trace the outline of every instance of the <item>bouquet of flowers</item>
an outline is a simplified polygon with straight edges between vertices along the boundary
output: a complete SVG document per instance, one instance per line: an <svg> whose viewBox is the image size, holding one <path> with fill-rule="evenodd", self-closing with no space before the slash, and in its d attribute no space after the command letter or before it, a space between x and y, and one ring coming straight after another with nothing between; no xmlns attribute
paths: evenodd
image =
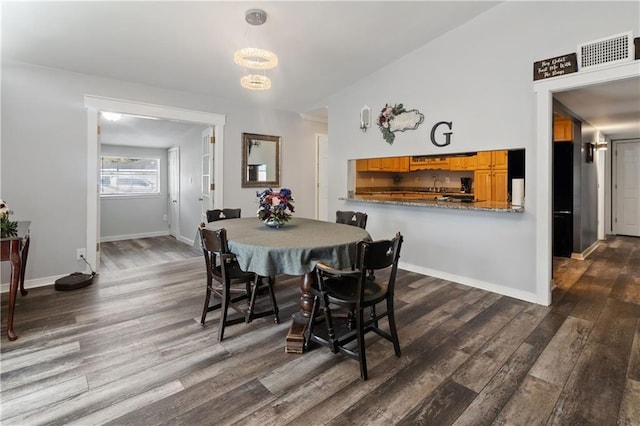
<svg viewBox="0 0 640 426"><path fill-rule="evenodd" d="M268 226L280 227L286 222L291 219L294 209L293 204L294 200L292 196L291 190L282 187L278 193L269 188L261 192L257 192L257 196L259 197L259 208L257 212L257 217L264 221Z"/></svg>
<svg viewBox="0 0 640 426"><path fill-rule="evenodd" d="M9 220L9 215L13 213L8 207L4 200L0 200L0 237L3 238L12 237L17 235L17 222Z"/></svg>
<svg viewBox="0 0 640 426"><path fill-rule="evenodd" d="M406 112L406 111L402 103L391 106L389 104L385 104L385 107L381 111L376 121L376 123L383 135L384 140L391 144L392 144L395 138L394 131L391 127L391 123L397 116Z"/></svg>

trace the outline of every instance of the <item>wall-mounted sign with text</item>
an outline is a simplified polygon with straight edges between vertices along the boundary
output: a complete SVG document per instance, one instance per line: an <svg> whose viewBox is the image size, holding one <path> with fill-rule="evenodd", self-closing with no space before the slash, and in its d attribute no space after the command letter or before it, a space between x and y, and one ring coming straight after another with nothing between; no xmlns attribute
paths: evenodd
<svg viewBox="0 0 640 426"><path fill-rule="evenodd" d="M576 53L572 53L556 57L535 62L533 66L533 75L534 81L563 75L577 72L577 57Z"/></svg>

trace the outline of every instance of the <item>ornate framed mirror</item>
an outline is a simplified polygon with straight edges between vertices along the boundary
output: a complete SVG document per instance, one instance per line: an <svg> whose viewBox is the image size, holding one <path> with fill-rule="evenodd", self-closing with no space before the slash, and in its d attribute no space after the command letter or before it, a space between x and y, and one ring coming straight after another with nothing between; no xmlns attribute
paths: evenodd
<svg viewBox="0 0 640 426"><path fill-rule="evenodd" d="M280 171L280 137L276 136L242 133L242 187L279 187Z"/></svg>

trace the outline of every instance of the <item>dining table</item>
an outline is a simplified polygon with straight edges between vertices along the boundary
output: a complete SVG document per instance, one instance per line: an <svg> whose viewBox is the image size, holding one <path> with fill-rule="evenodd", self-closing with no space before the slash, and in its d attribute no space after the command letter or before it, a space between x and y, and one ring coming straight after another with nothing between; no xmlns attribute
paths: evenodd
<svg viewBox="0 0 640 426"><path fill-rule="evenodd" d="M372 239L365 229L350 225L298 217L294 217L279 228L269 227L256 217L250 218L229 219L208 223L206 228L215 229L224 228L227 232L229 249L236 255L238 263L243 270L267 277L283 274L301 277L300 284L300 310L292 316L292 323L286 339L285 351L289 353L302 353L304 346L304 334L311 312L314 298L312 288L315 280L314 267L320 261L339 269L350 268L355 257L356 246L359 241Z"/></svg>

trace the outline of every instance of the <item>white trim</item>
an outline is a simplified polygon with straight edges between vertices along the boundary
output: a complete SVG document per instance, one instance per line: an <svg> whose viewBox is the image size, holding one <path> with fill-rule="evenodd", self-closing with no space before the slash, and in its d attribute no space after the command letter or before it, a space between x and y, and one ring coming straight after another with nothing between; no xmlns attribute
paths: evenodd
<svg viewBox="0 0 640 426"><path fill-rule="evenodd" d="M303 120L321 123L327 124L328 123L328 119L327 117L323 117L311 115L309 114L299 113L300 118L304 119Z"/></svg>
<svg viewBox="0 0 640 426"><path fill-rule="evenodd" d="M600 242L601 241L597 240L591 246L586 249L581 253L572 253L571 255L571 259L580 260L585 260L598 246Z"/></svg>
<svg viewBox="0 0 640 426"><path fill-rule="evenodd" d="M170 234L168 230L159 231L143 233L119 235L103 237L100 238L100 242L110 242L115 241L136 239L143 238L147 238L165 236L169 236Z"/></svg>
<svg viewBox="0 0 640 426"><path fill-rule="evenodd" d="M47 277L30 280L25 280L25 289L29 290L33 288L49 286L54 284L57 279L67 276L68 275L58 275L60 276ZM10 288L10 282L0 284L0 293L8 293ZM17 298L23 297L18 290Z"/></svg>
<svg viewBox="0 0 640 426"><path fill-rule="evenodd" d="M432 269L409 264L400 261L398 265L401 269L413 272L437 278L461 284L506 296L532 303L538 303L538 298L536 294L499 285L467 277Z"/></svg>
<svg viewBox="0 0 640 426"><path fill-rule="evenodd" d="M180 180L180 164L181 160L180 155L180 146L174 146L167 149L167 194L174 197L176 194L171 194L171 189L175 189L177 191L176 203L177 213L175 218L173 214L171 214L172 221L170 224L169 235L173 235L177 238L181 235L180 224L181 189ZM167 197L167 214L169 215L173 210L173 202L171 197ZM169 162L172 152L175 152L176 160L175 169L171 170ZM176 179L175 173L177 176L177 188L172 188L171 178Z"/></svg>
<svg viewBox="0 0 640 426"><path fill-rule="evenodd" d="M640 60L603 69L584 71L534 82L533 89L536 96L536 140L535 153L537 157L536 180L537 189L535 202L537 235L536 240L536 290L537 298L536 302L547 306L551 304L552 276L552 241L551 237L552 205L551 200L552 192L551 179L552 153L551 149L552 131L552 107L553 93L577 88L590 86L624 79L637 77L640 73Z"/></svg>
<svg viewBox="0 0 640 426"><path fill-rule="evenodd" d="M87 244L87 261L92 265L97 265L95 270L99 269L97 246L98 236L98 213L99 203L97 194L98 164L98 137L97 133L98 113L102 111L106 111L146 116L204 124L214 126L216 139L216 184L223 188L223 158L224 126L226 122L226 115L144 103L135 101L117 99L85 94L84 99L84 104L87 109L87 224L86 232ZM223 190L215 191L215 202L219 205L224 205L223 198ZM95 246L96 250L90 249Z"/></svg>

